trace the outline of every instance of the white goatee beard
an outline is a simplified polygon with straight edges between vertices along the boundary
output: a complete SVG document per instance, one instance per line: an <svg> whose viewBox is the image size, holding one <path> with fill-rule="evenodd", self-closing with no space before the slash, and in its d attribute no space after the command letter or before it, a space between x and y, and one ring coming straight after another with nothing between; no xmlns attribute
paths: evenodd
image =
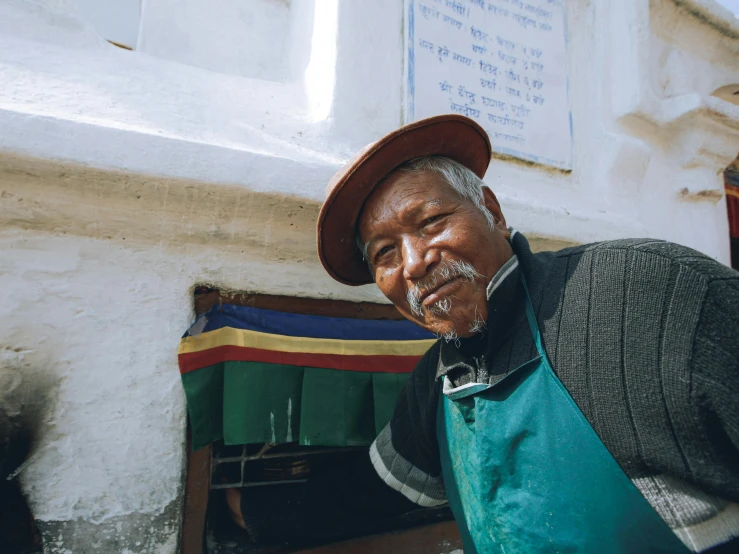
<svg viewBox="0 0 739 554"><path fill-rule="evenodd" d="M481 315L477 310L477 306L475 306L474 317L469 329L470 333L476 334L485 330L487 326L486 322Z"/></svg>
<svg viewBox="0 0 739 554"><path fill-rule="evenodd" d="M458 277L469 282L473 282L479 278L484 278L471 264L461 261L452 260L441 264L428 276L414 285L407 293L407 299L411 312L418 317L422 317L424 313L424 308L421 303L421 297L425 291L435 288L439 285ZM426 308L431 313L437 315L444 315L449 314L453 306L453 300L448 296ZM485 329L486 323L478 313L476 305L474 319L470 325L470 333L476 333ZM458 340L459 336L455 330L451 329L436 335L448 342Z"/></svg>

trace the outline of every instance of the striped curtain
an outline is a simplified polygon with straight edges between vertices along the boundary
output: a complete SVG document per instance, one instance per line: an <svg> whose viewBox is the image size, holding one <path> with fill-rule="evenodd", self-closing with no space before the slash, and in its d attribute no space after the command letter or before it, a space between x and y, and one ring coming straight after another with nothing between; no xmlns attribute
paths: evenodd
<svg viewBox="0 0 739 554"><path fill-rule="evenodd" d="M226 444L298 442L302 445L351 446L368 445L388 422L399 394L415 364L434 341L433 335L407 321L365 320L302 315L231 305L220 305L201 315L181 339L178 358L191 423L193 448L197 449L222 438Z"/></svg>

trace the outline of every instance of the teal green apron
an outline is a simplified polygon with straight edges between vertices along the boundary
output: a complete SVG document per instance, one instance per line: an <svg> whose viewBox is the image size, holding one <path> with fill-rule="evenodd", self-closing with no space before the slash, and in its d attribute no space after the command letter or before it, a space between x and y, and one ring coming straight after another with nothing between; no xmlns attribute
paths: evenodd
<svg viewBox="0 0 739 554"><path fill-rule="evenodd" d="M538 327L527 290L527 316L539 357L518 368L495 385L475 384L450 390L445 378L443 399L439 404L437 427L444 483L449 502L462 535L465 554L501 553L518 554L550 552L599 554L618 553L681 553L690 552L638 491L608 451L554 373L542 345Z"/></svg>

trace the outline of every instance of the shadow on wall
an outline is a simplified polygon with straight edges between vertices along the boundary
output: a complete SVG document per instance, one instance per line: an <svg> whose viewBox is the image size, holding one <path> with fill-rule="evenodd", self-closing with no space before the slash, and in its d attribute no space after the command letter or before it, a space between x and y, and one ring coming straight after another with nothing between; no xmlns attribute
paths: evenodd
<svg viewBox="0 0 739 554"><path fill-rule="evenodd" d="M46 411L43 406L49 406L50 393L57 388L37 374L28 373L29 378L25 379L17 369L0 367L0 551L4 554L29 554L42 552L42 540L21 487L19 476L25 466L37 440Z"/></svg>

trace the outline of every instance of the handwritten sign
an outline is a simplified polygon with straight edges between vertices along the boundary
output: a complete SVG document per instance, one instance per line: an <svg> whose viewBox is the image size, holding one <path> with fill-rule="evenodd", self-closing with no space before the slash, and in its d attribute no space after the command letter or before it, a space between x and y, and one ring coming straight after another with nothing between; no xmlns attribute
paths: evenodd
<svg viewBox="0 0 739 554"><path fill-rule="evenodd" d="M488 133L495 151L538 163L564 169L572 169L572 135L568 96L564 0L406 0L408 50L406 64L407 82L407 111L412 121L444 113L460 113L477 121Z"/></svg>

